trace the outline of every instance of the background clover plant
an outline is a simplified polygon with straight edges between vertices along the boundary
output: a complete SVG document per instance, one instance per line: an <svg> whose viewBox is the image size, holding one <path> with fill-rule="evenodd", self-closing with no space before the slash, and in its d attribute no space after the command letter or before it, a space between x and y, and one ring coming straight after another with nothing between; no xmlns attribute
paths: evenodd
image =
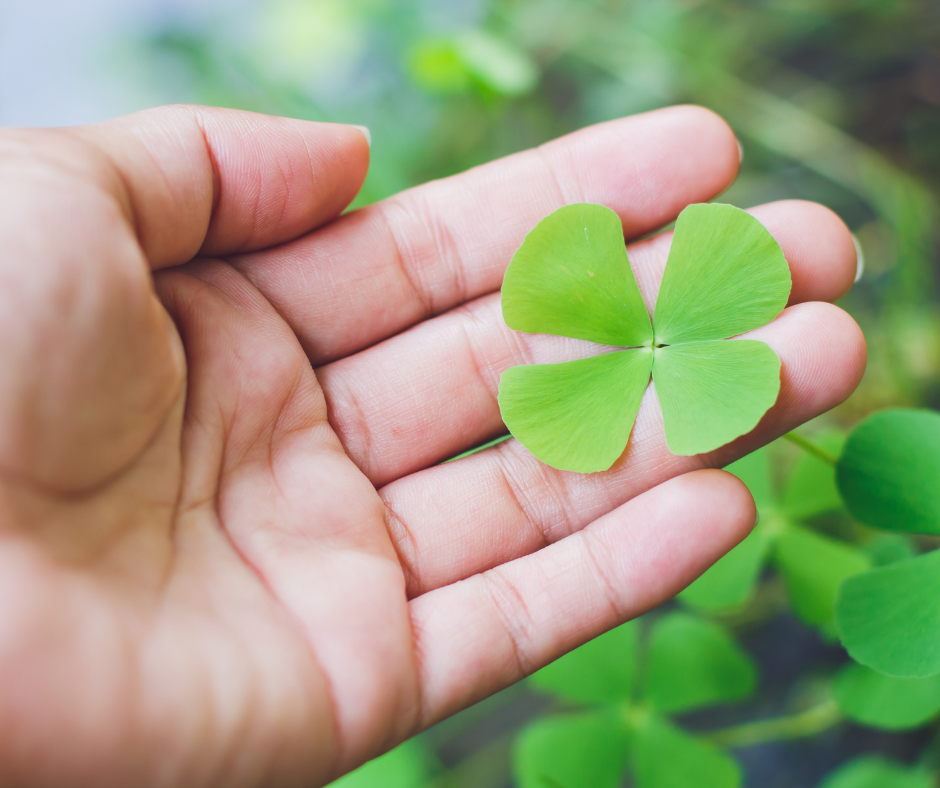
<svg viewBox="0 0 940 788"><path fill-rule="evenodd" d="M681 729L670 717L712 705L739 702L751 696L757 683L757 667L722 625L678 611L656 619L643 639L639 621L630 622L591 641L534 674L528 681L541 693L554 697L569 709L565 712L543 717L523 729L515 747L514 768L519 788L543 788L554 785L611 788L621 785L625 771L631 771L636 788L691 786L698 788L734 788L741 783L741 770L734 760L704 739Z"/></svg>
<svg viewBox="0 0 940 788"><path fill-rule="evenodd" d="M836 480L846 478L846 468L861 465L872 470L867 484L850 483L868 497L885 488L885 506L893 484L910 485L906 469L916 452L904 459L894 455L878 474L869 452L882 453L870 434L876 430L892 445L911 441L917 433L927 442L933 437L923 418L937 418L934 414L906 411L884 413L860 425L848 439L835 430L818 435L811 447L816 453L802 453L787 473L782 484L774 484L770 460L783 449L780 441L763 448L726 467L748 486L760 511L760 521L749 536L678 595L682 602L703 614L732 616L750 601L768 558L780 575L794 615L830 639L835 633L834 616L838 598L844 611L846 590L863 605L858 619L867 620L875 609L892 611L896 624L893 641L898 652L905 654L920 641L908 631L917 626L904 615L906 610L922 608L924 594L910 587L911 580L922 585L917 559L911 562L909 548L894 536L870 540L865 548L827 535L810 524L822 515L836 515L845 508ZM884 730L913 729L936 717L940 709L940 675L916 678L889 676L858 663L848 663L832 677L829 692L841 715L855 723ZM898 605L896 595L874 592L870 578L881 579L884 570L868 572L872 564L888 564L893 573L904 572L903 593L914 600L912 605ZM908 491L908 497L925 503L908 513L912 523L920 522L934 502L926 494ZM880 633L870 641L884 648L883 637L886 625L882 617L874 627ZM855 578L864 579L860 593L851 594ZM931 557L935 567L940 550L921 557ZM902 422L911 433L905 436L898 433ZM940 638L940 627L933 627L931 638ZM795 443L805 440L791 435Z"/></svg>
<svg viewBox="0 0 940 788"><path fill-rule="evenodd" d="M673 454L692 455L710 451L752 430L778 396L780 361L765 343L753 340L724 340L767 324L785 308L791 285L789 269L779 245L758 221L735 206L699 203L688 207L679 215L652 322L627 257L620 219L613 211L600 205L576 204L563 207L542 220L527 236L508 267L502 289L503 316L508 326L515 330L571 337L625 349L565 363L515 366L505 371L500 380L499 403L503 419L511 433L541 461L563 470L590 472L607 470L624 451L651 374L661 406L667 445Z"/></svg>
<svg viewBox="0 0 940 788"><path fill-rule="evenodd" d="M870 526L897 532L937 536L940 532L940 413L923 410L886 410L868 417L853 430L835 467L840 492L853 516ZM940 550L934 550L854 576L842 585L836 607L836 623L843 644L854 659L878 671L895 677L922 678L940 674Z"/></svg>
<svg viewBox="0 0 940 788"><path fill-rule="evenodd" d="M759 512L759 522L748 536L680 594L679 598L693 608L712 613L729 612L747 603L752 596L766 561L771 561L781 576L794 613L804 622L830 636L834 634L833 614L838 589L843 580L870 568L872 559L859 547L831 537L805 524L809 520L842 508L832 465L811 454L802 454L791 469L782 485L775 485L771 472L771 445L750 454L725 468L740 478L750 488ZM816 437L817 444L831 451L838 451L844 441L842 434L832 432Z"/></svg>
<svg viewBox="0 0 940 788"><path fill-rule="evenodd" d="M940 712L940 580L940 550L935 550L936 483L940 466L940 415L927 411L884 411L864 421L848 436L830 429L809 439L793 433L727 467L749 486L762 515L753 533L677 597L693 614L676 608L674 602L598 637L537 672L526 683L500 694L534 691L540 697L537 717L524 721L517 737L496 739L479 764L471 759L453 769L433 754L435 749L447 755L449 737L477 713L473 708L341 779L342 788L473 788L503 786L506 779L485 770L492 751L511 765L517 788L618 788L626 777L635 788L740 788L744 780L736 753L765 744L813 736L838 726L861 726L894 734L936 726ZM832 650L836 631L855 661L845 659L824 674L805 678L782 715L766 718L762 701L749 702L758 688L758 666L731 633L747 633L756 621L790 611L817 631ZM868 756L850 760L816 784L817 788L925 788L935 784L940 764L940 736L928 741L915 764ZM718 707L725 727L703 726L701 714ZM791 460L794 445L803 450ZM906 533L928 533L915 539Z"/></svg>
<svg viewBox="0 0 940 788"><path fill-rule="evenodd" d="M822 784L821 788L930 788L935 785L933 775L926 769L912 768L878 757L869 756L855 759L834 773Z"/></svg>

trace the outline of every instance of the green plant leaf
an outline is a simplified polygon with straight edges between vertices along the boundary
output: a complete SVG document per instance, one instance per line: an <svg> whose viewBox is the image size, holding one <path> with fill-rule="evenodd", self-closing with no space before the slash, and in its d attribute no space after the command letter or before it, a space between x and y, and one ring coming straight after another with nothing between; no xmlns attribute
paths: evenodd
<svg viewBox="0 0 940 788"><path fill-rule="evenodd" d="M455 43L456 51L468 72L488 88L501 95L516 96L530 92L538 83L539 74L538 67L529 55L509 41L494 36L483 31L475 31L458 37Z"/></svg>
<svg viewBox="0 0 940 788"><path fill-rule="evenodd" d="M604 354L584 359L556 364L514 366L504 371L500 379L498 400L503 419L510 432L538 459L555 468L583 473L607 470L623 453L650 377L652 353L645 348Z"/></svg>
<svg viewBox="0 0 940 788"><path fill-rule="evenodd" d="M868 756L853 760L826 778L819 788L932 788L934 781L928 773L917 769L910 769L896 763L877 757Z"/></svg>
<svg viewBox="0 0 940 788"><path fill-rule="evenodd" d="M887 676L862 665L850 664L840 671L835 678L833 685L834 696L842 710L850 719L873 727L890 730L899 730L917 727L934 717L940 712L940 675L921 679L899 678Z"/></svg>
<svg viewBox="0 0 940 788"><path fill-rule="evenodd" d="M652 716L635 732L632 742L632 765L637 788L737 788L741 782L741 770L734 760L702 740L689 735L664 720Z"/></svg>
<svg viewBox="0 0 940 788"><path fill-rule="evenodd" d="M683 613L672 613L661 618L653 626L649 639L646 675L646 698L653 707L664 713L679 713L714 704L743 700L752 694L756 686L757 670L754 662L721 625Z"/></svg>
<svg viewBox="0 0 940 788"><path fill-rule="evenodd" d="M652 340L652 325L627 257L621 222L617 214L602 205L574 204L559 209L543 219L528 234L510 262L502 286L502 309L505 322L510 328L524 332L554 334L622 347L638 347Z"/></svg>
<svg viewBox="0 0 940 788"><path fill-rule="evenodd" d="M870 559L865 553L847 544L839 542L799 526L789 525L778 536L774 553L774 561L784 580L795 613L805 623L826 628L832 631L834 611L838 589L843 580L866 570L870 567Z"/></svg>
<svg viewBox="0 0 940 788"><path fill-rule="evenodd" d="M918 678L940 674L940 549L912 559L898 562L857 575L846 580L840 588L836 604L836 625L841 641L855 661L892 676Z"/></svg>
<svg viewBox="0 0 940 788"><path fill-rule="evenodd" d="M683 591L678 595L681 600L692 607L711 612L727 611L739 607L748 601L757 583L772 541L766 529L759 524L744 540L730 551Z"/></svg>
<svg viewBox="0 0 940 788"><path fill-rule="evenodd" d="M767 345L751 340L715 341L768 323L784 308L790 288L789 270L779 246L756 219L729 205L691 205L680 215L656 311L667 331L655 336L627 257L618 215L600 205L578 204L561 208L542 220L526 237L507 269L502 292L503 315L508 326L519 331L555 334L643 351L658 343L650 363L663 411L667 445L674 454L693 455L713 450L752 430L775 401L780 387L780 361ZM607 470L624 449L642 392L635 383L643 377L640 361L621 363L630 369L625 413L616 417L610 434L601 434L600 427L615 410L617 373L600 369L611 361L592 363L585 359L581 365L523 373L519 367L505 372L500 387L500 407L508 428L537 458L557 468L585 472ZM605 407L601 415L593 411L594 403Z"/></svg>
<svg viewBox="0 0 940 788"><path fill-rule="evenodd" d="M530 92L538 83L539 73L537 65L527 53L507 41L483 31L475 31L458 36L424 40L412 49L409 58L409 69L412 77L417 84L432 93L453 94L464 93L475 83L501 95L516 96Z"/></svg>
<svg viewBox="0 0 940 788"><path fill-rule="evenodd" d="M409 740L384 755L369 762L331 784L329 788L420 788L430 784L432 773L432 757L425 746L416 740Z"/></svg>
<svg viewBox="0 0 940 788"><path fill-rule="evenodd" d="M903 534L893 533L886 533L878 535L864 545L864 550L871 557L873 566L885 566L900 561L909 559L915 556L915 552L911 543L910 537Z"/></svg>
<svg viewBox="0 0 940 788"><path fill-rule="evenodd" d="M597 637L546 666L531 676L529 680L538 690L575 702L603 704L626 700L632 696L637 639L637 623L631 621Z"/></svg>
<svg viewBox="0 0 940 788"><path fill-rule="evenodd" d="M447 94L463 93L469 89L471 82L470 75L452 39L433 39L420 42L412 50L409 57L409 70L414 81L428 92Z"/></svg>
<svg viewBox="0 0 940 788"><path fill-rule="evenodd" d="M940 535L940 414L923 410L886 410L873 415L863 421L852 431L837 464L837 480L840 492L849 510L855 518L869 525L889 530Z"/></svg>
<svg viewBox="0 0 940 788"><path fill-rule="evenodd" d="M678 595L681 600L692 607L709 612L727 611L741 606L747 602L755 588L773 538L765 527L758 524L746 538L724 556L688 587ZM724 469L735 475L746 484L755 500L758 510L769 510L774 504L769 451L767 447L762 447L728 466Z"/></svg>
<svg viewBox="0 0 940 788"><path fill-rule="evenodd" d="M754 498L757 509L761 510L774 505L776 497L774 493L771 474L770 455L769 448L765 446L741 458L723 469L738 477L748 488Z"/></svg>
<svg viewBox="0 0 940 788"><path fill-rule="evenodd" d="M802 451L790 472L783 488L780 506L782 512L789 517L795 519L803 519L843 508L843 504L836 485L834 467L815 456ZM828 432L815 437L814 442L837 457L845 441L845 436L836 432Z"/></svg>
<svg viewBox="0 0 940 788"><path fill-rule="evenodd" d="M772 321L786 306L791 286L789 268L781 249L769 232L751 215L730 205L714 204L697 204L689 206L679 215L654 313L656 344L668 344L723 339L755 329Z"/></svg>
<svg viewBox="0 0 940 788"><path fill-rule="evenodd" d="M663 415L664 432L669 451L677 455L693 455L711 451L752 430L776 400L780 385L780 361L772 349L762 342L751 340L697 342L658 348L654 351L653 378Z"/></svg>
<svg viewBox="0 0 940 788"><path fill-rule="evenodd" d="M627 736L617 719L603 714L544 716L523 729L516 743L514 754L514 774L520 788L545 788L556 785L566 788L616 788L620 784L626 760Z"/></svg>

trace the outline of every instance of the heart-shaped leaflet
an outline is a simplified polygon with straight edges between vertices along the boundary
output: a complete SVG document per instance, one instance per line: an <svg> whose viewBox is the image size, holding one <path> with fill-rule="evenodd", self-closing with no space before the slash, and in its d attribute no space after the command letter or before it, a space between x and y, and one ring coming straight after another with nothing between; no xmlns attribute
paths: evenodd
<svg viewBox="0 0 940 788"><path fill-rule="evenodd" d="M780 384L780 359L763 341L726 339L757 328L773 320L786 306L791 286L789 269L779 244L753 216L731 205L699 204L688 206L678 218L652 321L644 304L627 257L619 216L608 208L590 203L565 206L545 218L528 234L507 268L502 291L503 316L508 326L518 331L566 336L624 349L570 362L511 367L502 374L499 389L499 407L509 431L540 460L559 469L583 472L608 470L624 451L651 374L661 406L667 447L675 454L690 455L711 451L752 430L776 400Z"/></svg>

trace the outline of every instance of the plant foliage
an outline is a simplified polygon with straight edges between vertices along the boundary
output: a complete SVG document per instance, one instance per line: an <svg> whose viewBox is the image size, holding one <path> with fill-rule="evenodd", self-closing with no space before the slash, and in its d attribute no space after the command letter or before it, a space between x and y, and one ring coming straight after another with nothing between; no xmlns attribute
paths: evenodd
<svg viewBox="0 0 940 788"><path fill-rule="evenodd" d="M691 455L710 451L753 429L777 399L780 383L780 360L766 344L753 340L724 341L772 321L786 305L791 283L788 265L777 242L755 218L731 205L690 205L679 215L652 322L628 262L619 216L601 205L567 205L542 220L526 237L507 269L502 289L503 317L513 330L566 336L627 349L562 363L511 367L502 374L499 389L499 407L509 431L539 459L556 468L586 473L608 469L624 451L651 373L662 410L667 445L674 454Z"/></svg>
<svg viewBox="0 0 940 788"><path fill-rule="evenodd" d="M706 706L738 702L752 696L757 684L757 669L752 659L719 623L677 612L654 620L645 639L641 639L639 622L630 622L566 655L532 676L529 681L539 691L592 709L591 713L562 714L545 717L523 730L516 748L514 770L521 788L543 788L547 785L580 786L616 786L622 782L624 768L628 768L639 788L681 788L694 785L716 788L734 788L740 784L741 772L735 761L706 741L679 728L669 717ZM582 758L592 765L577 770L571 765ZM636 681L637 670L646 678L639 686Z"/></svg>

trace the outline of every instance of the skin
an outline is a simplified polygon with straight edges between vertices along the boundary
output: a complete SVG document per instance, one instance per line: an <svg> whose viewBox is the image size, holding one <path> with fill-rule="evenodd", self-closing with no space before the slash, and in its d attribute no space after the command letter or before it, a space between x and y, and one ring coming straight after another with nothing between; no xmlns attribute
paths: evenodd
<svg viewBox="0 0 940 788"><path fill-rule="evenodd" d="M356 194L368 169L369 145L358 129L210 109L174 106L76 130L0 132L0 685L0 784L22 786L321 785L444 717L510 684L588 639L669 599L748 533L756 516L746 487L718 468L844 400L865 369L865 343L854 321L828 302L848 291L855 272L855 249L843 222L822 206L788 201L754 209L784 248L794 279L791 305L775 322L752 334L771 345L783 361L781 396L755 432L709 456L675 458L666 451L654 390L648 390L627 451L609 472L582 476L541 466L515 440L446 466L438 462L502 432L495 396L499 373L511 364L563 360L592 352L582 342L510 332L500 319L498 287L511 254L538 219L566 202L601 202L620 213L629 240L670 222L687 203L713 199L733 181L740 161L734 135L721 119L701 108L678 107L607 123L336 218ZM647 302L653 304L669 245L668 235L630 244L630 257Z"/></svg>

